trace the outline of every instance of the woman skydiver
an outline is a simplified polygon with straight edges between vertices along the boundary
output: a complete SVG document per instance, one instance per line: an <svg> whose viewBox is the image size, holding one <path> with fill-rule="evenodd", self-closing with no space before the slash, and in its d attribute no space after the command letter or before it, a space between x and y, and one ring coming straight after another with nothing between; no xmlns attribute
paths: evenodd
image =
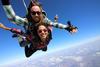
<svg viewBox="0 0 100 67"><path fill-rule="evenodd" d="M10 28L5 26L1 23L0 24L0 28L1 28L5 30L11 31L11 32L21 36L23 36L24 41L23 42L22 44L21 42L21 46L26 43L31 44L29 45L24 45L25 49L25 55L26 57L30 57L32 54L38 50L47 51L47 46L52 38L52 33L51 35L52 28L47 25L48 24L42 23L38 23L35 27L35 33L36 37L34 39L30 38L33 36L31 35L27 35L22 31L19 29L14 28ZM26 36L25 37L25 35L26 35Z"/></svg>

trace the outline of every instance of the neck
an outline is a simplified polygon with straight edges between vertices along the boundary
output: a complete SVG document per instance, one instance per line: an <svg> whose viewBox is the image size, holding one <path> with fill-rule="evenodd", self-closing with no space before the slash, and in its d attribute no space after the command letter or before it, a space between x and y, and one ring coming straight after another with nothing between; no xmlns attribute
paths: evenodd
<svg viewBox="0 0 100 67"><path fill-rule="evenodd" d="M47 40L45 39L41 39L42 42L45 42Z"/></svg>

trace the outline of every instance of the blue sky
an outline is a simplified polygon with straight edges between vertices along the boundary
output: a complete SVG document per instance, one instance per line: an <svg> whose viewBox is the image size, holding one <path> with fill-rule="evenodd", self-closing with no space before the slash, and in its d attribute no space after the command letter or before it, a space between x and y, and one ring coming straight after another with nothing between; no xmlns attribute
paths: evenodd
<svg viewBox="0 0 100 67"><path fill-rule="evenodd" d="M67 24L66 23L69 19L72 23L74 25L78 27L78 32L72 35L70 34L65 30L63 30L55 28L53 30L53 38L48 47L48 52L52 50L57 49L64 47L68 47L66 46L76 43L82 42L92 38L99 37L100 37L100 0L40 0L40 1L42 4L44 9L47 13L48 18L52 20L53 22L55 14L58 14L59 18L58 21L63 24ZM1 64L9 63L7 62L12 63L15 60L21 60L26 59L25 55L24 54L24 48L21 48L18 43L17 39L11 37L12 35L12 33L8 31L6 31L2 29L0 29L0 64L3 63ZM21 0L11 0L11 3L16 14L22 17L25 16L26 11L25 10L25 6L24 8L23 4ZM1 2L0 3L0 22L4 24L9 27L14 27L23 29L22 28L22 27L15 25L8 20L2 7ZM38 54L42 53L45 54L45 52L40 51L32 55L32 57L37 56L36 54L40 55ZM27 2L27 6L29 2L29 0L24 0ZM10 62L9 61L10 59Z"/></svg>

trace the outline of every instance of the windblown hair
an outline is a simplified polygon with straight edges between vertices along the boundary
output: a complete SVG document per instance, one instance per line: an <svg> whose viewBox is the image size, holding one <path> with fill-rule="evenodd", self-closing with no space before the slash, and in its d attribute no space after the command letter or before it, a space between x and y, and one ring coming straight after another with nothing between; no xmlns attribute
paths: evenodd
<svg viewBox="0 0 100 67"><path fill-rule="evenodd" d="M32 0L29 5L27 9L28 9L28 15L27 13L26 17L28 20L28 22L33 22L31 14L31 8L34 6L38 6L40 9L42 13L42 5L39 3L41 2L35 1ZM42 19L41 18L41 20L42 20Z"/></svg>
<svg viewBox="0 0 100 67"><path fill-rule="evenodd" d="M35 29L36 33L40 25L41 26L42 25L46 27L48 32L48 37L46 39L46 43L48 44L52 38L52 34L50 29L49 29L47 24L45 23L38 23L37 25L36 23ZM41 40L40 38L37 33L37 38L40 42Z"/></svg>

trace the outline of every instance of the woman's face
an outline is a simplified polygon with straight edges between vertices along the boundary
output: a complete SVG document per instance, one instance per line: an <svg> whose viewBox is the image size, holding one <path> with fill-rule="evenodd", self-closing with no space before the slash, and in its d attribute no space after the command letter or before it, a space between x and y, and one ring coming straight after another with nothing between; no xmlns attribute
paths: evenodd
<svg viewBox="0 0 100 67"><path fill-rule="evenodd" d="M39 26L37 31L39 36L41 40L45 40L46 39L48 35L48 31L46 27L43 25L41 25Z"/></svg>

